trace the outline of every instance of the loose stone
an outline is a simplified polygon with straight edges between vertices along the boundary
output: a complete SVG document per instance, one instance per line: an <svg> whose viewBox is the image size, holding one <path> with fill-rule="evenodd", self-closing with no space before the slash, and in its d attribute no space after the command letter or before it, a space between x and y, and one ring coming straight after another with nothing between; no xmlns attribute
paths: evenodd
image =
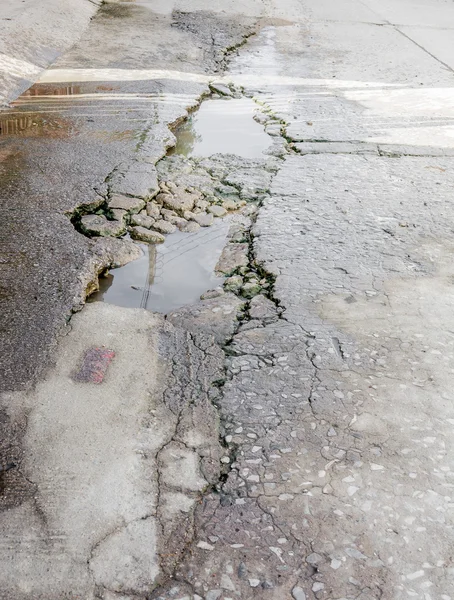
<svg viewBox="0 0 454 600"><path fill-rule="evenodd" d="M176 226L169 222L164 220L158 220L153 224L152 228L160 233L167 234L173 233L176 229Z"/></svg>
<svg viewBox="0 0 454 600"><path fill-rule="evenodd" d="M231 244L227 244L224 249L215 268L216 271L227 275L231 274L240 267L248 265L248 244L245 243Z"/></svg>
<svg viewBox="0 0 454 600"><path fill-rule="evenodd" d="M197 547L208 551L212 551L214 548L214 546L213 546L208 543L204 541L201 541L197 543Z"/></svg>
<svg viewBox="0 0 454 600"><path fill-rule="evenodd" d="M81 219L80 225L82 230L89 235L106 236L113 236L115 237L121 235L125 232L125 227L123 221L110 221L103 215L84 215Z"/></svg>
<svg viewBox="0 0 454 600"><path fill-rule="evenodd" d="M133 239L146 242L151 244L164 243L165 239L164 235L155 231L152 231L140 226L130 228L130 234Z"/></svg>
<svg viewBox="0 0 454 600"><path fill-rule="evenodd" d="M140 198L131 197L120 194L113 194L111 199L107 202L110 209L121 209L130 212L134 213L138 213L145 205L145 201Z"/></svg>
<svg viewBox="0 0 454 600"><path fill-rule="evenodd" d="M193 233L197 232L200 228L199 224L193 221L189 221L183 220L186 222L179 224L177 224L178 229L183 232L189 233Z"/></svg>
<svg viewBox="0 0 454 600"><path fill-rule="evenodd" d="M213 205L209 207L208 206L208 211L216 217L222 217L226 215L227 214L227 210L223 207L218 205Z"/></svg>
<svg viewBox="0 0 454 600"><path fill-rule="evenodd" d="M246 576L247 572L247 568L244 562L240 562L237 573L239 578L243 578Z"/></svg>
<svg viewBox="0 0 454 600"><path fill-rule="evenodd" d="M261 292L261 288L257 281L256 283L255 281L251 281L249 282L248 282L243 286L241 291L243 296L247 298L252 298Z"/></svg>
<svg viewBox="0 0 454 600"><path fill-rule="evenodd" d="M194 214L193 219L192 219L202 227L208 227L212 225L214 220L214 218L212 214L202 213L198 214Z"/></svg>
<svg viewBox="0 0 454 600"><path fill-rule="evenodd" d="M306 600L306 595L304 591L301 587L297 586L293 588L292 593L294 600Z"/></svg>
<svg viewBox="0 0 454 600"><path fill-rule="evenodd" d="M143 227L149 229L151 228L155 221L156 220L151 217L146 215L141 214L137 214L139 215L132 215L131 220L131 222L130 220L132 226L138 226Z"/></svg>
<svg viewBox="0 0 454 600"><path fill-rule="evenodd" d="M148 215L149 216L155 219L159 219L161 207L154 202L149 202L146 206L146 211Z"/></svg>
<svg viewBox="0 0 454 600"><path fill-rule="evenodd" d="M235 292L233 293L239 292L243 284L243 278L239 275L235 275L226 279L225 283L224 284L224 288L228 291Z"/></svg>

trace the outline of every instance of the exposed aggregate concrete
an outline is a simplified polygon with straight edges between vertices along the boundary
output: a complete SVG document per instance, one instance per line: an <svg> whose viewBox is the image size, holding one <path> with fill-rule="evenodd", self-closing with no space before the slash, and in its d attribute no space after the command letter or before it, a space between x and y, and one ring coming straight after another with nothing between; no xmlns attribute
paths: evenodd
<svg viewBox="0 0 454 600"><path fill-rule="evenodd" d="M95 597L105 600L143 598L190 600L226 600L234 597L306 600L336 598L368 600L415 597L449 600L452 586L451 443L452 303L451 158L407 147L375 152L363 142L345 145L348 135L321 120L325 141L307 141L307 123L288 128L283 114L282 123L269 126L269 133L295 141L296 156L285 156L278 161L237 168L237 158L209 158L196 166L199 182L190 187L211 189L213 177L220 180L221 190L260 205L248 204L229 234L229 246L247 247L247 260L229 266L225 292L216 289L196 306L177 311L164 324L163 355L170 349L172 376L163 404L173 414L171 438L157 451L158 523L161 528L159 558L164 577L147 588L141 577L145 568L153 579L156 565L139 552L135 578L108 546L127 549L136 537L134 520L92 547L92 569L98 586ZM149 549L154 547L153 515L145 514L142 540ZM200 444L196 424L207 423ZM322 100L316 98L311 106L323 113ZM98 546L107 554L104 563L98 559ZM216 422L219 417L222 443L218 443ZM194 175L193 162L184 176ZM340 129L349 130L348 117ZM165 181L179 182L165 173Z"/></svg>

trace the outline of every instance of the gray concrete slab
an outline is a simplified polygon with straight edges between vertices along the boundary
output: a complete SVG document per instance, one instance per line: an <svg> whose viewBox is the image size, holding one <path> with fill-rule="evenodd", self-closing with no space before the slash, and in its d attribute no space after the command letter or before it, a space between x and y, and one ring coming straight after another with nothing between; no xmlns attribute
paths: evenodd
<svg viewBox="0 0 454 600"><path fill-rule="evenodd" d="M453 4L434 0L413 5L397 0L381 4L349 2L214 2L210 14L180 14L204 8L199 0L172 3L112 4L95 21L84 42L44 76L43 83L70 86L77 74L83 87L69 105L60 96L46 105L48 121L56 109L69 119L70 142L28 143L29 155L19 140L1 147L12 166L6 179L14 218L30 236L34 230L32 216L18 220L32 197L47 230L75 200L103 182L101 165L128 169L137 162L154 163L164 151L167 125L198 99L210 79L241 86L264 110L258 117L280 146L272 168L263 160L260 209L251 208L252 224L232 232L229 244L248 244L248 264L236 275L227 304L222 293L173 314L170 322L140 310L91 305L71 320L73 330L59 343L54 366L31 390L10 392L2 399L7 446L0 525L10 546L3 551L5 599L69 597L69 591L104 600L183 600L359 598L363 600L416 598L449 600L452 595L452 363L453 147L451 141L452 72L442 64L444 48L435 38L450 22ZM62 282L62 299L47 308L44 292L28 321L24 307L11 328L11 356L24 356L28 369L38 355L36 349L17 353L19 335L47 353L49 334L84 286L98 264L90 243L73 232L74 247L65 256L72 269ZM205 187L209 172L244 191L249 171L238 167L239 158L205 158L198 176ZM245 14L258 21L257 31L224 74L223 49L228 40L244 36ZM37 289L56 290L53 280L43 278L62 265L50 258L31 279ZM399 26L422 27L433 32L422 45L400 34ZM167 31L157 47L131 36L146 24L149 32ZM44 177L57 176L42 165L54 164L63 175L46 196ZM72 360L78 372L103 379L101 384L73 382ZM131 121L137 118L146 141L137 149ZM252 299L244 292L243 276L263 294ZM91 368L86 353L93 345L104 349ZM25 338L32 316L45 332ZM102 31L109 57L102 61L96 51ZM27 183L18 197L10 183L24 175ZM17 368L8 380L30 382L31 376ZM47 258L49 246L32 236L32 242ZM62 226L58 252L69 238ZM75 148L63 159L62 148ZM27 98L17 109L27 112Z"/></svg>
<svg viewBox="0 0 454 600"><path fill-rule="evenodd" d="M77 207L107 192L106 178L118 179L119 192L141 195L138 176L141 172L140 187L153 188L153 165L165 152L173 137L167 126L187 115L186 110L196 105L201 94L207 91L208 74L221 67L225 47L241 42L251 23L208 14L198 15L194 31L187 30L183 21L176 27L171 17L157 15L142 7L107 5L98 15L79 44L48 71L47 83L40 84L10 108L0 112L3 134L0 138L2 157L2 175L1 238L3 242L2 287L5 307L2 311L2 389L26 387L46 365L56 336L85 294L81 281L87 283L94 268L88 240L75 231L67 215ZM68 86L61 75L68 68L87 69L96 75L87 83L81 75ZM154 74L141 81L135 79L134 71L139 66L171 73L168 78ZM114 67L117 71L114 81L105 78L100 67ZM179 76L179 72L196 73L193 82ZM133 77L123 81L122 74L133 72ZM168 46L161 43L163 32L167 35ZM105 49L100 53L100 40Z"/></svg>

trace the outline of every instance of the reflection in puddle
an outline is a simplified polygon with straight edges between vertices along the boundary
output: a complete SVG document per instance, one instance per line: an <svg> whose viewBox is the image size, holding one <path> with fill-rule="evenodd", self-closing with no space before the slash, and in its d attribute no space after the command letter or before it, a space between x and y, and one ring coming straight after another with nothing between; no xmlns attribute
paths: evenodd
<svg viewBox="0 0 454 600"><path fill-rule="evenodd" d="M23 115L19 112L13 113L6 113L3 117L0 112L0 136L7 135L34 137L46 136L54 138L66 137L70 132L70 125L66 120L59 118L47 118L45 119L37 114L33 115Z"/></svg>
<svg viewBox="0 0 454 600"><path fill-rule="evenodd" d="M111 272L105 277L100 278L100 290L91 296L88 301L102 301L124 307L143 308L164 314L181 307L198 301L203 292L223 284L223 279L215 276L214 269L224 246L229 226L229 218L216 220L211 227L192 234L177 232L168 236L162 245L141 245L145 254L139 259Z"/></svg>
<svg viewBox="0 0 454 600"><path fill-rule="evenodd" d="M207 157L217 153L234 154L247 158L264 158L263 151L269 148L272 142L269 136L265 132L262 126L253 119L257 106L250 98L232 99L210 99L202 103L199 110L180 127L176 130L177 142L175 147L169 154L182 154L186 156Z"/></svg>
<svg viewBox="0 0 454 600"><path fill-rule="evenodd" d="M38 84L34 84L17 99L16 103L21 101L21 99L26 99L31 97L48 96L68 96L77 95L81 93L81 86L74 85L70 85L63 87L48 85Z"/></svg>

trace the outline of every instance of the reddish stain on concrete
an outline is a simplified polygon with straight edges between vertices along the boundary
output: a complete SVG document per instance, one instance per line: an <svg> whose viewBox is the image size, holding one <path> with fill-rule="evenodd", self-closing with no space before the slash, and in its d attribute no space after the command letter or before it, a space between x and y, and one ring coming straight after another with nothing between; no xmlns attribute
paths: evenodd
<svg viewBox="0 0 454 600"><path fill-rule="evenodd" d="M95 347L89 349L85 352L82 364L80 370L74 374L73 379L78 382L92 383L97 384L102 383L106 374L107 370L115 355L115 351L102 347Z"/></svg>

